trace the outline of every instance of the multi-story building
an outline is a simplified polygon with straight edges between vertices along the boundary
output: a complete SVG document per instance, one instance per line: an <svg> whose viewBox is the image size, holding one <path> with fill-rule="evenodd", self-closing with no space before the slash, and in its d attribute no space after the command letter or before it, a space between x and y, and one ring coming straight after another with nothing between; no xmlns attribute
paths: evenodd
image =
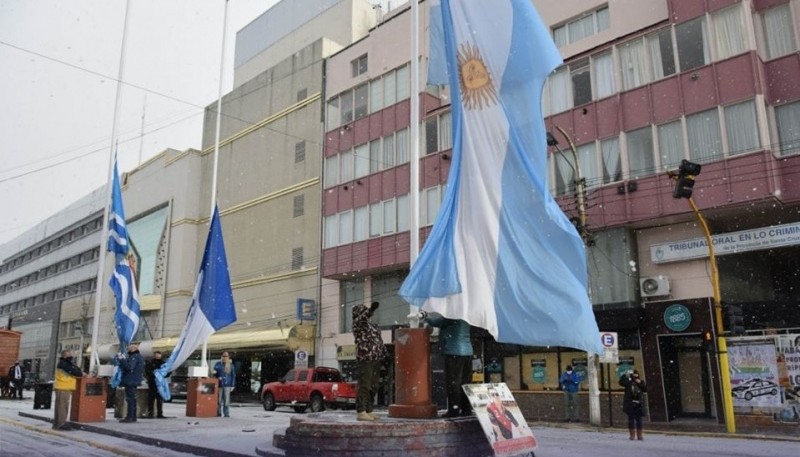
<svg viewBox="0 0 800 457"><path fill-rule="evenodd" d="M566 61L548 80L543 99L547 127L560 144L549 149L551 187L563 209L577 221L585 211L592 300L600 329L619 333L620 363L601 366L601 389L614 391L619 373L634 367L644 373L650 385L649 419L661 422L685 415L723 419L719 366L714 352L702 343L704 333L718 334L709 251L703 250L704 234L687 199L673 199L674 181L667 175L685 159L703 166L694 186L694 199L714 235L723 304L742 305L747 336L729 339L732 357L756 339L776 344L772 334L797 333L800 323L799 287L800 205L800 80L792 76L800 70L798 31L800 4L796 1L727 0L687 2L678 0L546 2L534 1ZM408 9L389 17L365 38L331 57L327 69L323 197L322 306L331 315L322 321L320 359L346 367L352 357L349 314L353 304L375 300L383 302L376 319L386 329L405 324L408 307L396 294L409 266L409 70L410 43L397 37L409 35ZM568 363L583 370L588 357L568 348L522 348L495 344L483 331L472 334L482 370L475 379L502 379L520 393L521 404L542 405L558 386L558 375ZM444 191L451 152L448 88L430 86L421 95L420 238L428 233ZM779 399L766 410L737 401L736 414L763 412L797 417L797 409ZM763 374L785 383L787 365L770 364ZM578 208L575 183L581 178L586 185L586 206ZM546 417L548 408L531 408L532 417ZM427 27L423 8L421 31Z"/></svg>
<svg viewBox="0 0 800 457"><path fill-rule="evenodd" d="M22 332L19 357L26 370L36 379L45 380L53 379L55 363L61 350L71 349L78 353L89 344L93 323L94 293L96 286L98 260L101 254L99 246L102 229L104 189L100 188L0 247L0 326Z"/></svg>

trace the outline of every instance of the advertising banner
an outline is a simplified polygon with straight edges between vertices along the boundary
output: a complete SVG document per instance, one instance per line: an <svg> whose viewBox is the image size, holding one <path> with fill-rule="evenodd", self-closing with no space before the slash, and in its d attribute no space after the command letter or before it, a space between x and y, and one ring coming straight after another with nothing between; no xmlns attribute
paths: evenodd
<svg viewBox="0 0 800 457"><path fill-rule="evenodd" d="M776 348L773 344L765 343L755 343L753 344L728 346L728 352L730 368L733 403L735 407L781 407L781 388L778 383L779 379L778 372Z"/></svg>

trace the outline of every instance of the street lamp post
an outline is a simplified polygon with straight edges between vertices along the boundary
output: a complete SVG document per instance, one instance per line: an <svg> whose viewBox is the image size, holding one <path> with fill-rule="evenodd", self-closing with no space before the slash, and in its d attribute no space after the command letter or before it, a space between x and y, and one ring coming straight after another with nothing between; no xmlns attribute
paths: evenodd
<svg viewBox="0 0 800 457"><path fill-rule="evenodd" d="M580 165L576 148L570 136L559 126L554 126L566 140L570 148L574 164L575 179L577 196L578 210L578 227L579 233L584 242L587 246L592 244L592 237L587 228L587 223L585 197L585 179L582 175ZM598 359L595 353L587 352L587 363L589 390L589 398L590 424L596 426L601 426L598 374ZM564 154L562 150L558 147L558 142L556 138L548 132L547 135L547 142L549 146L554 146L560 154Z"/></svg>

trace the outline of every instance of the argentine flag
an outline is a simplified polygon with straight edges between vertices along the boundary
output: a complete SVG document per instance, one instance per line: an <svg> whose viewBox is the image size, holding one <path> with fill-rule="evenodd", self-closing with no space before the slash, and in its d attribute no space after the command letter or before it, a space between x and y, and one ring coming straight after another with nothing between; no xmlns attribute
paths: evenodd
<svg viewBox="0 0 800 457"><path fill-rule="evenodd" d="M530 0L504 0L482 1L441 0L440 11L431 10L431 31L443 31L443 51L452 95L453 159L444 200L430 235L399 292L409 303L488 330L498 342L537 346L556 345L596 352L603 350L588 294L588 275L583 240L548 192L546 139L540 98L546 77L563 61ZM442 68L435 49L437 38L432 35L431 69Z"/></svg>
<svg viewBox="0 0 800 457"><path fill-rule="evenodd" d="M115 325L120 343L120 352L124 351L126 347L134 338L137 332L140 319L140 308L135 280L135 274L130 262L130 248L120 187L117 164L115 160L112 182L111 208L109 216L109 228L107 250L115 253L115 263L114 270L109 282L116 299L116 310L114 316Z"/></svg>
<svg viewBox="0 0 800 457"><path fill-rule="evenodd" d="M169 358L155 373L156 382L159 393L164 400L170 400L171 395L165 379L168 373L188 359L198 346L207 340L210 335L237 320L222 232L218 208L215 207L201 264L186 322L176 345Z"/></svg>

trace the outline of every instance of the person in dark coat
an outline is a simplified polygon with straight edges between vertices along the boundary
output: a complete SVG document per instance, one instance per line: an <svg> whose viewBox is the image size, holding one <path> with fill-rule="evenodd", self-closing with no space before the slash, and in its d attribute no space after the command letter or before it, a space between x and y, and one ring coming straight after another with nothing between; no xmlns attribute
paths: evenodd
<svg viewBox="0 0 800 457"><path fill-rule="evenodd" d="M127 408L127 413L126 418L119 420L123 423L132 423L137 421L137 390L142 381L144 370L144 362L136 344L129 344L127 357L119 356L119 365L123 373L120 385L125 388L125 396Z"/></svg>
<svg viewBox="0 0 800 457"><path fill-rule="evenodd" d="M9 380L13 383L13 388L10 392L11 394L11 398L14 398L16 392L16 397L23 400L23 392L25 373L24 369L17 360L14 365L10 368L8 372L8 376Z"/></svg>
<svg viewBox="0 0 800 457"><path fill-rule="evenodd" d="M357 415L357 421L375 421L377 417L371 414L374 404L374 397L377 391L377 384L380 378L380 371L383 360L387 355L387 351L383 342L380 329L370 319L379 306L379 302L373 302L369 308L362 304L357 305L353 307L353 331L357 355L358 390L356 403Z"/></svg>
<svg viewBox="0 0 800 457"><path fill-rule="evenodd" d="M470 337L470 325L464 320L446 318L437 313L422 313L429 325L440 328L439 338L440 350L445 359L445 373L447 397L447 410L445 417L451 418L471 415L471 407L468 399L461 386L470 383L472 371L471 367L472 361L473 349Z"/></svg>
<svg viewBox="0 0 800 457"><path fill-rule="evenodd" d="M625 374L620 378L619 383L624 389L623 410L628 416L628 424L630 435L630 440L638 439L643 441L642 424L644 393L647 391L646 384L640 377L638 371L634 370Z"/></svg>
<svg viewBox="0 0 800 457"><path fill-rule="evenodd" d="M163 401L158 391L155 378L155 371L163 365L162 353L159 351L155 351L153 355L153 359L147 362L145 366L145 373L148 384L148 418L166 418L163 414Z"/></svg>

